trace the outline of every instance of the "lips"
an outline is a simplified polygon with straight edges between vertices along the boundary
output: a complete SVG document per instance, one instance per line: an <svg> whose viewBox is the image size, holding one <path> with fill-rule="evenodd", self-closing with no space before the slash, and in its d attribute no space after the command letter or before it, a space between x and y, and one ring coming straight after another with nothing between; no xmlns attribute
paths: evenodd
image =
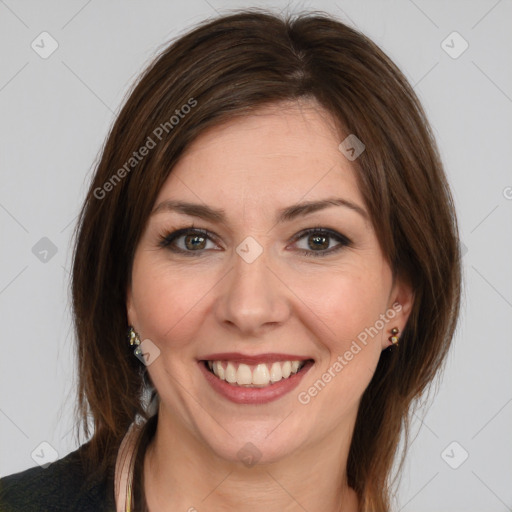
<svg viewBox="0 0 512 512"><path fill-rule="evenodd" d="M290 354L278 353L271 353L256 355L250 355L238 353L217 353L208 355L202 360L209 370L220 379L234 385L257 387L263 387L280 381L287 378L301 370L307 361L312 361L312 359L307 357Z"/></svg>
<svg viewBox="0 0 512 512"><path fill-rule="evenodd" d="M302 356L294 354L276 353L268 353L256 355L251 355L234 352L228 353L219 353L209 354L198 358L198 360L209 361L214 361L218 360L223 361L230 361L234 363L242 363L250 365L256 365L260 363L269 363L281 361L305 361L313 358L310 356Z"/></svg>
<svg viewBox="0 0 512 512"><path fill-rule="evenodd" d="M268 402L279 398L296 387L304 375L315 362L312 358L295 354L269 353L257 355L250 355L238 353L216 353L206 355L198 361L200 368L206 379L215 391L234 402L244 404L259 404Z"/></svg>
<svg viewBox="0 0 512 512"><path fill-rule="evenodd" d="M219 379L226 381L231 384L235 384L240 386L263 387L288 378L299 371L306 362L294 360L296 361L273 362L272 364L260 363L254 366L243 363L234 363L230 361L207 361L208 369L213 372Z"/></svg>

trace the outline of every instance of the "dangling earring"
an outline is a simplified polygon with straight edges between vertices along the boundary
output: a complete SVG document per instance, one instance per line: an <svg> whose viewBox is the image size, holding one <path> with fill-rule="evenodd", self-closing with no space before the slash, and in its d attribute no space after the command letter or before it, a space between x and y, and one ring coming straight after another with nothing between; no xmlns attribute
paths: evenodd
<svg viewBox="0 0 512 512"><path fill-rule="evenodd" d="M399 341L399 337L398 336L399 332L400 332L398 328L397 329L396 327L391 330L391 334L392 334L388 339L391 343L393 345L397 345Z"/></svg>
<svg viewBox="0 0 512 512"><path fill-rule="evenodd" d="M131 346L136 346L134 352L136 356L139 356L142 352L140 347L141 341L139 336L132 326L129 326L128 335L128 339Z"/></svg>

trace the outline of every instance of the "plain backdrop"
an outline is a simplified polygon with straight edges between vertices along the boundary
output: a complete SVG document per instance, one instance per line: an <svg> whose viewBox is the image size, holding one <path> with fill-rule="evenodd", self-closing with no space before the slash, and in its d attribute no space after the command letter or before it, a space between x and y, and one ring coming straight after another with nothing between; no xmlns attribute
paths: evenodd
<svg viewBox="0 0 512 512"><path fill-rule="evenodd" d="M0 476L35 466L37 450L55 450L60 458L78 446L73 433L75 371L68 287L73 229L98 153L130 84L164 45L203 19L240 7L258 6L291 12L310 9L325 10L368 35L395 61L409 79L424 106L434 130L456 202L464 248L465 293L461 320L443 378L428 406L416 412L412 442L395 507L405 512L448 511L512 511L512 190L512 73L510 59L512 53L511 0L439 1L415 0L373 1L358 0L283 2L210 0L168 1L26 1L0 0L0 320L1 363L0 378Z"/></svg>

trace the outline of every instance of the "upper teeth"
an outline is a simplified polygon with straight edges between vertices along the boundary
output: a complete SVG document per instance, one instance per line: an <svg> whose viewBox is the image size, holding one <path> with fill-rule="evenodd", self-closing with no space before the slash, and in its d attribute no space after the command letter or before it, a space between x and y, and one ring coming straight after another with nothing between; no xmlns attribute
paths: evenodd
<svg viewBox="0 0 512 512"><path fill-rule="evenodd" d="M208 361L208 366L218 378L232 384L237 384L241 386L254 387L262 387L279 381L284 378L285 379L296 373L305 363L305 361L292 361L274 362L269 366L263 363L252 366L241 363L236 368L236 363L221 361Z"/></svg>

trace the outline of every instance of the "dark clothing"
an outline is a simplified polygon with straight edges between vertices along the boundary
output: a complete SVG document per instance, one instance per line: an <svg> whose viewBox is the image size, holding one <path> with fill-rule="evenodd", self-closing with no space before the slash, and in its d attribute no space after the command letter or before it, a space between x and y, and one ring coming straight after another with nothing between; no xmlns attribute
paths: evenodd
<svg viewBox="0 0 512 512"><path fill-rule="evenodd" d="M78 512L115 512L114 483L114 467L104 475L92 477L87 477L79 452L80 448L45 468L38 466L0 479L0 512L51 512L55 511Z"/></svg>

